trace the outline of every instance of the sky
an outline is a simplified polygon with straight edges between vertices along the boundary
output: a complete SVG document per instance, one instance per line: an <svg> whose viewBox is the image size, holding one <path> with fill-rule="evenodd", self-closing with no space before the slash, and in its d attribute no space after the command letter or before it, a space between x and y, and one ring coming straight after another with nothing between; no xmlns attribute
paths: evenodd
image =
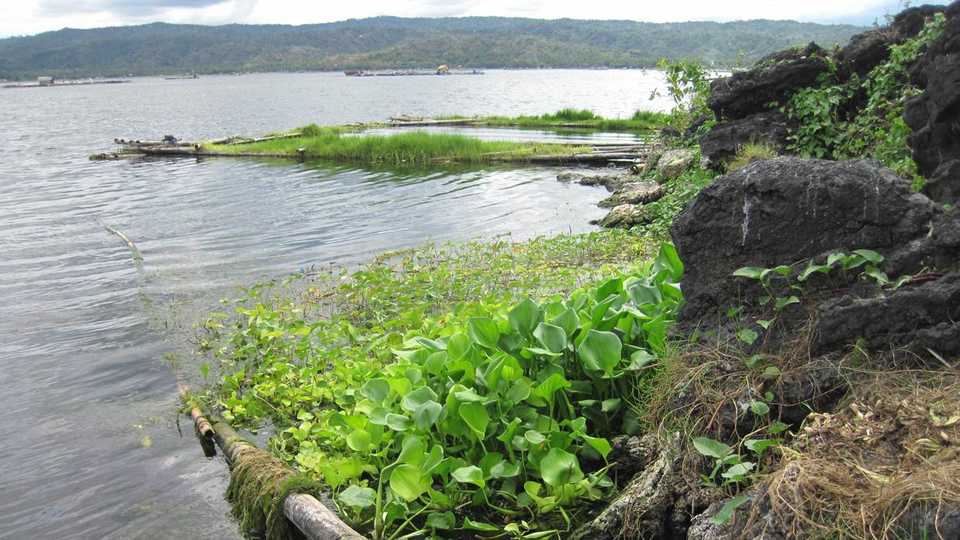
<svg viewBox="0 0 960 540"><path fill-rule="evenodd" d="M505 16L538 18L623 19L656 22L673 22L695 20L724 21L761 18L870 25L887 14L899 12L905 5L904 0L672 0L666 2L646 0L530 0L523 2L498 0L121 0L0 0L0 37L27 35L64 28L89 28L158 22L208 24L247 23L307 24L384 15L412 17Z"/></svg>

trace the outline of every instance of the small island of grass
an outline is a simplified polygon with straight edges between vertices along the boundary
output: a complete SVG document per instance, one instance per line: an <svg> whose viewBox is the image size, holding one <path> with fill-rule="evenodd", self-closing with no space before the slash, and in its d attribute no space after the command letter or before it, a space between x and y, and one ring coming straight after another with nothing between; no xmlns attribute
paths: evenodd
<svg viewBox="0 0 960 540"><path fill-rule="evenodd" d="M586 109L565 108L553 113L539 115L505 116L482 116L478 117L448 116L439 118L438 120L458 120L493 127L552 128L583 129L614 131L649 131L662 128L667 125L670 120L670 114L657 112L638 110L630 118L606 118Z"/></svg>

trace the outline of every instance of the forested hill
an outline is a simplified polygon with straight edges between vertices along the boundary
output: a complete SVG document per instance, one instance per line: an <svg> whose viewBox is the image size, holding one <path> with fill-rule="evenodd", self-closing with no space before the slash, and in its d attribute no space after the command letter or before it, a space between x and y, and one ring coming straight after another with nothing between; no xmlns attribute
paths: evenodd
<svg viewBox="0 0 960 540"><path fill-rule="evenodd" d="M853 26L760 20L724 23L698 22L660 24L625 21L547 20L488 17L450 18L376 18L297 26L275 25L236 25L214 26L156 24L83 30L67 29L26 37L0 39L0 78L25 78L39 75L72 76L103 76L254 71L427 68L442 64L475 68L598 67L645 67L654 65L659 58L695 58L716 66L728 66L757 59L767 53L813 40L827 48L864 29Z"/></svg>

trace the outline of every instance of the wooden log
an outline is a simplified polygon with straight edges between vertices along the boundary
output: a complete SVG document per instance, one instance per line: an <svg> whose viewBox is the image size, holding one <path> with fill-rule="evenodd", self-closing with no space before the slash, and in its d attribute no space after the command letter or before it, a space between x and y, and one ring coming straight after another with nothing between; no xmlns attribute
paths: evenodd
<svg viewBox="0 0 960 540"><path fill-rule="evenodd" d="M307 494L292 493L284 500L283 507L284 515L308 540L363 540L364 537L352 529L333 512L314 497ZM228 424L222 420L215 420L213 424L214 439L233 469L246 460L254 460L271 455L244 439Z"/></svg>

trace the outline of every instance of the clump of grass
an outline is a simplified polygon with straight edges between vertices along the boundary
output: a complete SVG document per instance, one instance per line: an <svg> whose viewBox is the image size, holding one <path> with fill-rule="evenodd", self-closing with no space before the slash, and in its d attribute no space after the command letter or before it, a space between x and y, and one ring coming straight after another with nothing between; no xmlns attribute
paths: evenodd
<svg viewBox="0 0 960 540"><path fill-rule="evenodd" d="M637 110L630 118L605 118L590 110L566 108L555 112L538 115L525 115L512 117L504 116L492 116L473 118L477 123L495 127L552 128L573 128L614 131L648 131L662 128L668 124L670 116L663 113ZM441 117L441 119L469 119L459 116Z"/></svg>
<svg viewBox="0 0 960 540"><path fill-rule="evenodd" d="M536 155L570 155L588 151L587 147L572 145L523 142L487 141L462 135L426 133L420 131L382 136L373 136L358 134L349 134L338 128L326 128L310 125L302 129L303 136L292 138L284 138L239 145L206 145L208 151L228 154L248 154L270 156L300 156L311 159L402 165L412 165L449 162L470 163L482 163L504 161L522 161Z"/></svg>
<svg viewBox="0 0 960 540"><path fill-rule="evenodd" d="M759 161L776 158L779 154L777 149L768 143L748 143L743 145L739 148L735 157L727 164L727 171L732 172L740 169L756 161Z"/></svg>

